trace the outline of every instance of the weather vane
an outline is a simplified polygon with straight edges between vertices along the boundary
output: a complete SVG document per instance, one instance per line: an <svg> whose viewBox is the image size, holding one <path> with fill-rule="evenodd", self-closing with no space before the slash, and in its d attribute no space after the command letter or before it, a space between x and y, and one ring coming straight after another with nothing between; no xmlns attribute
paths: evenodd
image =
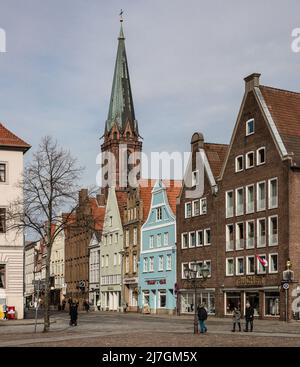
<svg viewBox="0 0 300 367"><path fill-rule="evenodd" d="M120 14L120 22L123 22L123 10L121 9L119 16Z"/></svg>

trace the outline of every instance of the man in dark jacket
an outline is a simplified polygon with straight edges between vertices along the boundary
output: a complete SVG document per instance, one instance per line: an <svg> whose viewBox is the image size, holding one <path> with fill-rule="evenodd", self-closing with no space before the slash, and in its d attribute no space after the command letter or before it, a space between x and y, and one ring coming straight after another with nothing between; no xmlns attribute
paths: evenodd
<svg viewBox="0 0 300 367"><path fill-rule="evenodd" d="M250 325L250 330L252 333L253 329L254 311L253 307L251 306L249 302L248 301L246 305L245 318L246 322L246 326L244 330L246 332L250 331L249 330L249 323Z"/></svg>
<svg viewBox="0 0 300 367"><path fill-rule="evenodd" d="M70 326L77 326L78 309L78 304L75 299L70 306Z"/></svg>
<svg viewBox="0 0 300 367"><path fill-rule="evenodd" d="M207 319L207 312L203 304L202 303L199 307L198 305L198 315L199 327L200 333L204 333L207 332L207 328L205 324L205 322Z"/></svg>

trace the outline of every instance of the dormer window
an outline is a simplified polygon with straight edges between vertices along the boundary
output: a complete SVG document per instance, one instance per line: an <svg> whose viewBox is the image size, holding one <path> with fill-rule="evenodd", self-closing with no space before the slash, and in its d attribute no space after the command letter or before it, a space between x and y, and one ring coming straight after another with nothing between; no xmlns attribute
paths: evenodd
<svg viewBox="0 0 300 367"><path fill-rule="evenodd" d="M235 162L235 172L241 172L243 170L244 166L243 157L244 159L243 155L239 155L241 156L237 156Z"/></svg>
<svg viewBox="0 0 300 367"><path fill-rule="evenodd" d="M248 136L254 134L255 130L255 124L254 119L249 119L246 123L246 136Z"/></svg>

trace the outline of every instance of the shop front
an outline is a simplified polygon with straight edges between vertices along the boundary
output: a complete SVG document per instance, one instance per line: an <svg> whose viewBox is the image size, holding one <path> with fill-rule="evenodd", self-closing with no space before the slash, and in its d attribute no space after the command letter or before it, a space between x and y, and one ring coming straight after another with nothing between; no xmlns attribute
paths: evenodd
<svg viewBox="0 0 300 367"><path fill-rule="evenodd" d="M229 289L224 289L224 316L231 316L233 312L234 308L240 309L243 315L245 315L246 305L248 302L254 310L254 316L260 318L280 317L280 290L278 286L277 287L257 288Z"/></svg>
<svg viewBox="0 0 300 367"><path fill-rule="evenodd" d="M125 278L124 281L124 291L125 303L127 303L127 311L132 312L137 312L138 310L138 279L137 277L134 277L130 278Z"/></svg>
<svg viewBox="0 0 300 367"><path fill-rule="evenodd" d="M209 315L214 315L216 310L215 309L215 289L205 289L203 290L198 290L196 293L196 303L195 300L195 292L192 290L181 290L178 295L179 299L179 306L180 314L185 314L194 313L195 309L195 305L204 304L205 308L206 308Z"/></svg>

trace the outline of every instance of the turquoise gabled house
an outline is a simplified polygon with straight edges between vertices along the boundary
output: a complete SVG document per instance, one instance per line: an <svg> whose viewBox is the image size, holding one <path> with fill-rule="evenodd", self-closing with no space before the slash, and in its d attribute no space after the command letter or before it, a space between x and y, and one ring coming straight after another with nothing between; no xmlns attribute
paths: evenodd
<svg viewBox="0 0 300 367"><path fill-rule="evenodd" d="M176 312L176 297L175 293L176 275L176 218L174 213L176 213L176 199L179 194L181 187L181 182L172 180L166 182L166 186L162 180L157 180L153 188L152 193L151 204L147 220L142 227L141 234L142 240L139 267L139 309L145 313L167 313L172 314Z"/></svg>

